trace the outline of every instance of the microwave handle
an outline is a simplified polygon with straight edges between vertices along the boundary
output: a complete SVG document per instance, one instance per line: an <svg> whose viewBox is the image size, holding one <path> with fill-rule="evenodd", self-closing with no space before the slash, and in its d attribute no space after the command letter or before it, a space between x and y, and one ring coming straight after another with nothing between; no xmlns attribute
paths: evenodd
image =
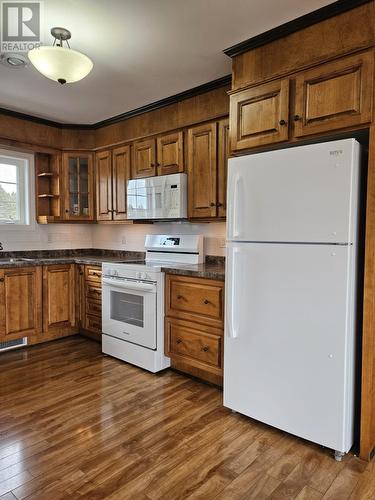
<svg viewBox="0 0 375 500"><path fill-rule="evenodd" d="M114 287L126 290L145 291L152 292L156 292L156 288L154 284L134 282L126 282L104 278L102 280L103 285L107 285L111 287Z"/></svg>

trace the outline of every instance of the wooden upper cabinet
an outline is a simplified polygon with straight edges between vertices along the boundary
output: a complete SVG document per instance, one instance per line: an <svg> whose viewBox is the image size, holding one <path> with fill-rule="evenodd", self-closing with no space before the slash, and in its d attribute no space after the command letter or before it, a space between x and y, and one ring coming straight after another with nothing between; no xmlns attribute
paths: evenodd
<svg viewBox="0 0 375 500"><path fill-rule="evenodd" d="M76 314L75 307L75 292L74 269L74 265L70 264L65 264L61 265L51 265L43 267L43 331L48 332L54 329L70 328L75 325Z"/></svg>
<svg viewBox="0 0 375 500"><path fill-rule="evenodd" d="M90 221L94 220L94 182L93 157L91 153L73 152L63 153L63 167L64 189L64 220Z"/></svg>
<svg viewBox="0 0 375 500"><path fill-rule="evenodd" d="M130 146L125 146L114 149L112 153L112 174L113 196L112 200L113 220L117 220L119 221L127 219L127 183L131 175L131 171Z"/></svg>
<svg viewBox="0 0 375 500"><path fill-rule="evenodd" d="M96 154L96 216L97 220L112 220L112 160L110 151L102 151Z"/></svg>
<svg viewBox="0 0 375 500"><path fill-rule="evenodd" d="M217 122L193 127L188 130L188 215L192 218L208 218L217 216Z"/></svg>
<svg viewBox="0 0 375 500"><path fill-rule="evenodd" d="M227 180L227 173L229 153L229 119L225 119L218 122L218 182L217 213L218 217L225 217L226 215Z"/></svg>
<svg viewBox="0 0 375 500"><path fill-rule="evenodd" d="M133 159L132 178L138 178L154 176L156 173L156 143L154 138L149 139L133 142Z"/></svg>
<svg viewBox="0 0 375 500"><path fill-rule="evenodd" d="M176 132L161 136L157 138L157 174L162 175L178 173L184 171L183 141L183 132L181 131Z"/></svg>
<svg viewBox="0 0 375 500"><path fill-rule="evenodd" d="M21 268L0 269L0 339L5 340L11 340L39 333L42 328L42 286L41 267L27 267Z"/></svg>
<svg viewBox="0 0 375 500"><path fill-rule="evenodd" d="M370 122L372 115L372 102L374 71L374 55L371 51L328 63L303 72L296 76L296 88L294 122L294 135L297 137L349 127Z"/></svg>
<svg viewBox="0 0 375 500"><path fill-rule="evenodd" d="M230 97L230 141L232 150L236 151L289 140L289 135L288 131L289 103L289 90L290 86L289 79L282 79L270 83L264 84L232 94Z"/></svg>

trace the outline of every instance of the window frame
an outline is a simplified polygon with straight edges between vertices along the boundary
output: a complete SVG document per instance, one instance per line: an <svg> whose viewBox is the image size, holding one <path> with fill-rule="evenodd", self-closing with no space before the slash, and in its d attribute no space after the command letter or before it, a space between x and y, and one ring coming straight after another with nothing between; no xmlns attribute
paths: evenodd
<svg viewBox="0 0 375 500"><path fill-rule="evenodd" d="M14 150L9 150L0 148L0 157L9 158L11 164L21 166L20 161L24 164L24 168L17 168L17 186L21 189L22 187L22 195L19 199L19 202L17 207L20 212L20 222L0 222L0 231L20 231L31 230L35 228L35 194L34 171L34 155L29 153L22 152Z"/></svg>

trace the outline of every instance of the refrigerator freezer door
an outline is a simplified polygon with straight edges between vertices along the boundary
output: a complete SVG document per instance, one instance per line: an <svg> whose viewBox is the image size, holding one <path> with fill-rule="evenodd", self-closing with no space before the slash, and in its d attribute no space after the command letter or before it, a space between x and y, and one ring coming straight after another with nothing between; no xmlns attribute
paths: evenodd
<svg viewBox="0 0 375 500"><path fill-rule="evenodd" d="M228 220L227 237L228 241L281 242L352 242L356 233L357 198L359 163L359 144L353 139L337 141L291 148L230 159L228 170Z"/></svg>
<svg viewBox="0 0 375 500"><path fill-rule="evenodd" d="M276 244L242 244L229 244L227 257L225 346L224 351L224 405L246 415L301 437L346 453L353 444L353 382L354 349L353 286L350 276L352 246Z"/></svg>

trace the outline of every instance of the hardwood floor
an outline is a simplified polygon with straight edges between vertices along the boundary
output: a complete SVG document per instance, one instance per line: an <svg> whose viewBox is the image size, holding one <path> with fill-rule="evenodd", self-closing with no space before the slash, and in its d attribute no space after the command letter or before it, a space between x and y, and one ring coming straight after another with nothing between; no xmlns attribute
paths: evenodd
<svg viewBox="0 0 375 500"><path fill-rule="evenodd" d="M246 499L351 500L375 498L375 466L348 455L342 463L335 462L328 451L230 411L222 406L222 394L219 390L170 371L154 375L101 354L99 345L80 336L0 354L0 500L31 499L46 500L65 499L186 499Z"/></svg>

